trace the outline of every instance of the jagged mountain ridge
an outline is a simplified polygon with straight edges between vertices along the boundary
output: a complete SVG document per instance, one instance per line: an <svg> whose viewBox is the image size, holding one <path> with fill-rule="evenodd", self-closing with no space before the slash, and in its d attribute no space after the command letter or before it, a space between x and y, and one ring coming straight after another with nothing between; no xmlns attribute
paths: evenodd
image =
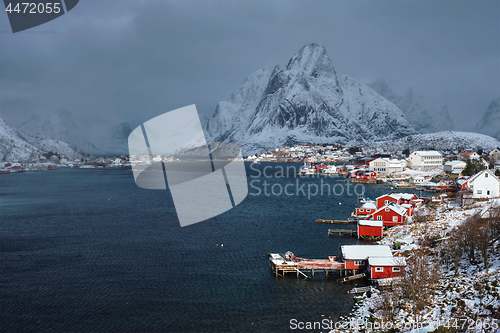
<svg viewBox="0 0 500 333"><path fill-rule="evenodd" d="M494 98L490 103L481 120L477 124L474 131L492 136L500 140L500 98Z"/></svg>
<svg viewBox="0 0 500 333"><path fill-rule="evenodd" d="M81 158L82 155L74 151L67 143L50 139L44 139L32 136L22 132L7 124L4 120L0 118L0 161L6 161L33 160L47 152L51 152L61 154L70 159Z"/></svg>
<svg viewBox="0 0 500 333"><path fill-rule="evenodd" d="M368 84L372 89L382 96L396 105L403 112L410 123L419 133L430 133L453 130L455 126L449 114L447 106L443 104L437 107L427 107L423 106L424 102L421 97L415 96L412 87L409 87L408 91L403 95L399 96L394 92L385 80L380 79Z"/></svg>
<svg viewBox="0 0 500 333"><path fill-rule="evenodd" d="M88 154L102 154L103 151L90 142L81 132L75 123L70 113L64 110L60 110L50 114L41 121L34 122L34 121L23 124L20 128L20 130L33 136L37 136L41 138L56 140L65 142L71 146L76 151Z"/></svg>
<svg viewBox="0 0 500 333"><path fill-rule="evenodd" d="M304 46L292 57L285 68L278 65L271 71L262 69L249 76L242 85L227 101L219 102L214 114L207 124L206 130L211 141L219 142L226 141L233 142L241 146L244 153L248 153L301 143L341 142L354 144L375 141L394 139L417 133L407 120L402 111L370 88L345 75L338 76L324 46L312 43Z"/></svg>

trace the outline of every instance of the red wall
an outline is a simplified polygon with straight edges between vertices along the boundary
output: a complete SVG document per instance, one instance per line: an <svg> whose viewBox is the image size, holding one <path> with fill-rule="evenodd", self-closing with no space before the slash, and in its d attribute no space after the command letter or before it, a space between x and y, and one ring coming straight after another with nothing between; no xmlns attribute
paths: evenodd
<svg viewBox="0 0 500 333"><path fill-rule="evenodd" d="M345 261L345 269L357 269L355 270L362 269L366 269L367 265L367 260L363 261L365 262L364 265L354 265L354 261Z"/></svg>
<svg viewBox="0 0 500 333"><path fill-rule="evenodd" d="M367 215L372 213L376 210L374 209L364 209L363 213L362 211L361 213L359 208L356 208L356 215Z"/></svg>
<svg viewBox="0 0 500 333"><path fill-rule="evenodd" d="M402 202L399 200L397 200L387 195L382 197L381 197L377 199L377 208L381 208L381 207L385 206L385 200L389 200L389 202L395 202L399 204Z"/></svg>
<svg viewBox="0 0 500 333"><path fill-rule="evenodd" d="M383 233L383 227L370 226L358 225L358 235L361 236L367 236L378 237L382 237Z"/></svg>
<svg viewBox="0 0 500 333"><path fill-rule="evenodd" d="M386 226L402 225L403 224L405 220L405 216L402 216L394 212L393 210L389 209L389 211L385 211L385 209L382 209L382 210L374 214L373 215L373 220L378 220L378 216L382 216L383 225ZM393 222L393 216L395 216L398 218L397 222Z"/></svg>
<svg viewBox="0 0 500 333"><path fill-rule="evenodd" d="M384 271L382 272L375 272L375 268L376 266L370 266L370 274L372 279L378 279L389 278L401 275L404 269L402 266L400 272L393 272L392 269L393 266L378 266L379 267L383 267Z"/></svg>

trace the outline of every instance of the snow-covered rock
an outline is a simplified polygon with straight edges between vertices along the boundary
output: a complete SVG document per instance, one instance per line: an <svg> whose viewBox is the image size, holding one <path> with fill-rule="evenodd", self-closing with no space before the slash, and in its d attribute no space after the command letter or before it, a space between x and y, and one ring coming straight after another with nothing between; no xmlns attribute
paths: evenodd
<svg viewBox="0 0 500 333"><path fill-rule="evenodd" d="M500 140L500 98L496 98L492 100L484 114L482 119L478 123L475 128L475 131L489 135L496 138Z"/></svg>
<svg viewBox="0 0 500 333"><path fill-rule="evenodd" d="M411 125L420 133L430 133L442 131L454 130L454 124L449 114L447 106L445 104L438 106L423 106L427 103L422 98L414 94L412 87L409 87L408 91L403 95L396 95L385 80L379 79L367 85L379 94L395 104L401 111L403 111Z"/></svg>
<svg viewBox="0 0 500 333"><path fill-rule="evenodd" d="M4 120L0 118L0 161L34 160L42 154L47 152L51 152L61 154L70 159L81 158L81 154L74 151L67 143L50 139L43 139L29 135L18 130L7 124Z"/></svg>
<svg viewBox="0 0 500 333"><path fill-rule="evenodd" d="M468 149L476 150L479 148L489 150L500 146L500 141L492 137L482 134L469 132L447 131L442 132L414 135L404 138L392 141L376 142L363 145L363 149L367 151L378 151L395 152L404 150L405 148L409 148L410 152L416 150L429 150L448 151L460 149L461 151Z"/></svg>
<svg viewBox="0 0 500 333"><path fill-rule="evenodd" d="M231 95L227 101L219 102L213 115L206 127L209 138L213 141L226 141L233 142L241 146L244 153L250 153L303 143L318 143L339 142L352 144L399 138L417 133L407 120L402 111L370 88L345 75L337 74L324 46L312 43L304 46L292 57L285 68L277 66L271 71L262 69L249 76L238 90Z"/></svg>

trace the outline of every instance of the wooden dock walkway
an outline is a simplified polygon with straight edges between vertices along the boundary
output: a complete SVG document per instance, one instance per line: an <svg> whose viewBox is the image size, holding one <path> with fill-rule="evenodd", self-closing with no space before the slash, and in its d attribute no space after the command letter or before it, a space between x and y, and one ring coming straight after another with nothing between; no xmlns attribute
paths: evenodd
<svg viewBox="0 0 500 333"><path fill-rule="evenodd" d="M349 235L352 237L356 235L357 233L357 231L356 230L340 229L328 229L328 236L334 236L337 234L339 235L337 236Z"/></svg>
<svg viewBox="0 0 500 333"><path fill-rule="evenodd" d="M357 222L353 220L330 220L322 219L318 219L317 218L316 223L323 223L340 224L349 224Z"/></svg>
<svg viewBox="0 0 500 333"><path fill-rule="evenodd" d="M284 277L288 273L295 273L298 279L299 276L309 277L306 272L310 273L313 278L316 271L324 271L327 277L331 271L345 271L345 263L336 261L336 256L331 256L327 259L309 259L296 257L292 254L288 258L285 254L286 259L280 255L272 252L269 256L269 263L270 267L276 276Z"/></svg>

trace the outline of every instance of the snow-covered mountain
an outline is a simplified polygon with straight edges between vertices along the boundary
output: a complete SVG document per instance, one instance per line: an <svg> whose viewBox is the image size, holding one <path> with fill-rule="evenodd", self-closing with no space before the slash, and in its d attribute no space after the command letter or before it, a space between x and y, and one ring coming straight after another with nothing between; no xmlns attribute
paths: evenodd
<svg viewBox="0 0 500 333"><path fill-rule="evenodd" d="M478 123L475 128L475 131L489 135L498 139L500 139L500 98L496 98L492 100L484 114L482 119Z"/></svg>
<svg viewBox="0 0 500 333"><path fill-rule="evenodd" d="M0 161L11 161L28 160L30 161L35 159L44 153L51 152L61 154L70 159L81 158L82 155L74 151L67 143L50 139L44 139L26 134L18 130L7 124L4 120L0 118Z"/></svg>
<svg viewBox="0 0 500 333"><path fill-rule="evenodd" d="M410 124L401 110L367 86L359 83L346 75L337 74L324 46L312 43L304 46L292 57L285 68L277 66L271 71L262 69L249 76L238 90L231 95L227 101L219 102L213 115L206 127L209 138L213 141L225 141L237 143L247 153L301 143L323 143L328 142L359 143L395 139L417 133Z"/></svg>
<svg viewBox="0 0 500 333"><path fill-rule="evenodd" d="M403 95L396 95L385 80L380 79L368 84L376 92L393 103L402 111L403 111L411 125L420 133L430 133L442 131L454 130L454 124L449 114L447 106L443 104L439 106L432 106L430 107L424 106L425 102L421 97L414 95L412 87L409 87L408 91Z"/></svg>
<svg viewBox="0 0 500 333"><path fill-rule="evenodd" d="M500 146L500 141L495 138L482 134L469 132L447 131L443 132L413 135L401 139L390 141L368 143L362 146L363 151L370 153L375 152L400 152L408 147L411 151L418 150L431 150L446 151L459 150L463 151L469 149L476 151L481 148L488 152L493 149Z"/></svg>
<svg viewBox="0 0 500 333"><path fill-rule="evenodd" d="M65 142L71 146L76 151L88 154L102 154L103 151L90 142L81 132L75 123L72 116L68 111L60 110L50 114L41 121L34 121L23 124L20 129L24 132L33 136L37 136L41 138L57 140Z"/></svg>

